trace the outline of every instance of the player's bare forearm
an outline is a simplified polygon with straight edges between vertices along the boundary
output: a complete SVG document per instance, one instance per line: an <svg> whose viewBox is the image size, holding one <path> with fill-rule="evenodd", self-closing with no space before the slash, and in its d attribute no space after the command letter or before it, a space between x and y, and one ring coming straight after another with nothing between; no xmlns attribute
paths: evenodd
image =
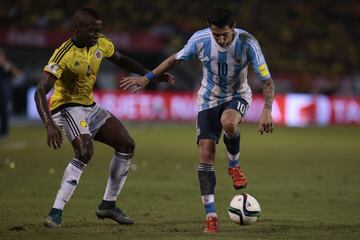
<svg viewBox="0 0 360 240"><path fill-rule="evenodd" d="M46 98L46 94L51 90L56 80L52 75L43 75L39 82L39 83L36 90L34 98L36 103L37 110L45 126L49 125L49 124L53 123L50 112L48 107L48 103Z"/></svg>
<svg viewBox="0 0 360 240"><path fill-rule="evenodd" d="M55 76L48 74L47 76L43 76L40 80L36 91L34 96L38 112L46 128L47 132L47 143L49 147L56 149L60 148L61 144L63 140L61 132L59 128L55 124L51 117L51 116L46 97L46 94L51 90L54 85L56 80L57 80Z"/></svg>
<svg viewBox="0 0 360 240"><path fill-rule="evenodd" d="M266 80L264 80L263 85L264 105L264 107L260 115L258 130L261 134L267 133L271 133L273 130L273 126L271 113L274 96L275 89L273 80L274 79L270 78Z"/></svg>
<svg viewBox="0 0 360 240"><path fill-rule="evenodd" d="M275 89L274 82L272 78L268 78L270 79L264 80L263 85L264 104L264 108L271 110L272 108L273 98L274 100Z"/></svg>
<svg viewBox="0 0 360 240"><path fill-rule="evenodd" d="M117 65L130 72L140 74L138 75L143 75L147 73L149 70L147 69L142 65L133 59L116 51L113 56L110 57L109 60Z"/></svg>
<svg viewBox="0 0 360 240"><path fill-rule="evenodd" d="M175 58L176 54L174 54L172 55L166 59L157 67L152 71L156 76L158 76L169 70L173 67L181 62L181 60L178 60Z"/></svg>

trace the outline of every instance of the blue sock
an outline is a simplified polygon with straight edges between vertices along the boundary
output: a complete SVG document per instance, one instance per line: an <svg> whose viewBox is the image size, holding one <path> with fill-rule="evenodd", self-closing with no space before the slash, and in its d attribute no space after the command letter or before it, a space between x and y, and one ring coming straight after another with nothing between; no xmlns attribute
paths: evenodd
<svg viewBox="0 0 360 240"><path fill-rule="evenodd" d="M214 213L216 212L215 207L215 202L210 202L212 203L205 204L204 207L206 215L210 213Z"/></svg>
<svg viewBox="0 0 360 240"><path fill-rule="evenodd" d="M228 167L230 168L234 168L240 165L240 160L239 159L235 160L232 160L228 159Z"/></svg>

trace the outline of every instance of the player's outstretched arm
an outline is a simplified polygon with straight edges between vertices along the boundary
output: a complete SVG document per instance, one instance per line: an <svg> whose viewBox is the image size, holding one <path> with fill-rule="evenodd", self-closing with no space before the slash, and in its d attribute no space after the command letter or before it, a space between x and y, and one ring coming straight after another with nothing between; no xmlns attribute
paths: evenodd
<svg viewBox="0 0 360 240"><path fill-rule="evenodd" d="M264 105L259 121L258 130L261 134L266 133L270 133L273 131L272 114L271 116L272 105L274 97L275 88L273 79L271 78L270 78L263 81L263 89L264 101Z"/></svg>
<svg viewBox="0 0 360 240"><path fill-rule="evenodd" d="M49 147L56 149L60 148L61 144L63 140L62 136L61 131L56 125L52 119L48 106L46 95L53 87L57 78L51 74L44 74L41 78L37 87L34 97L36 104L37 109L40 116L47 130L47 143Z"/></svg>
<svg viewBox="0 0 360 240"><path fill-rule="evenodd" d="M140 75L142 75L146 74L149 70L147 69L142 65L133 59L125 55L120 53L119 51L115 51L115 53L110 57L108 59L115 64L128 71L129 72L136 73Z"/></svg>
<svg viewBox="0 0 360 240"><path fill-rule="evenodd" d="M116 51L115 52L109 59L111 61L121 67L130 72L136 73L140 75L145 75L150 71L133 59ZM169 84L173 84L176 82L175 81L172 75L168 73L163 73L156 76L154 76L154 81L157 82L168 82ZM146 86L147 82L141 85L140 89L138 84L137 86L138 90L135 90L135 92L141 90ZM124 90L128 89L130 86L129 87L125 87ZM130 85L133 86L134 84Z"/></svg>
<svg viewBox="0 0 360 240"><path fill-rule="evenodd" d="M120 87L124 90L126 90L134 86L135 86L134 92L137 92L143 90L148 83L152 80L159 82L167 82L171 84L175 84L175 80L173 76L171 74L167 73L166 72L174 66L181 62L181 60L176 60L175 55L175 54L169 57L165 60L157 67L152 71L151 72L147 72L144 76L138 77L127 77L121 80L120 83Z"/></svg>

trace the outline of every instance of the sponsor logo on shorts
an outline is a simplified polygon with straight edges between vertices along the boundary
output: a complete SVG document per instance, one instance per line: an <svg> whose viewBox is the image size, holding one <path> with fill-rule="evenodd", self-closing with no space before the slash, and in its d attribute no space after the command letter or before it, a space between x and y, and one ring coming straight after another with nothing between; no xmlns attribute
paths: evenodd
<svg viewBox="0 0 360 240"><path fill-rule="evenodd" d="M83 120L81 122L80 120L80 125L85 128L87 127L87 122Z"/></svg>

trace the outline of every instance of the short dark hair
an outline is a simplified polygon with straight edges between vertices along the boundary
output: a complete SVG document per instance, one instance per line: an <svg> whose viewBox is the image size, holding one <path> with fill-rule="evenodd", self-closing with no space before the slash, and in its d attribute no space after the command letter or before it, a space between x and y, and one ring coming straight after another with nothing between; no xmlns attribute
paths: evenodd
<svg viewBox="0 0 360 240"><path fill-rule="evenodd" d="M97 20L101 20L100 16L94 9L90 8L81 8L76 12L82 12L87 14L91 16L95 19Z"/></svg>
<svg viewBox="0 0 360 240"><path fill-rule="evenodd" d="M223 27L228 26L233 27L235 23L235 21L232 13L230 10L223 8L215 8L211 10L208 20L208 24L210 25L214 25L217 27Z"/></svg>

